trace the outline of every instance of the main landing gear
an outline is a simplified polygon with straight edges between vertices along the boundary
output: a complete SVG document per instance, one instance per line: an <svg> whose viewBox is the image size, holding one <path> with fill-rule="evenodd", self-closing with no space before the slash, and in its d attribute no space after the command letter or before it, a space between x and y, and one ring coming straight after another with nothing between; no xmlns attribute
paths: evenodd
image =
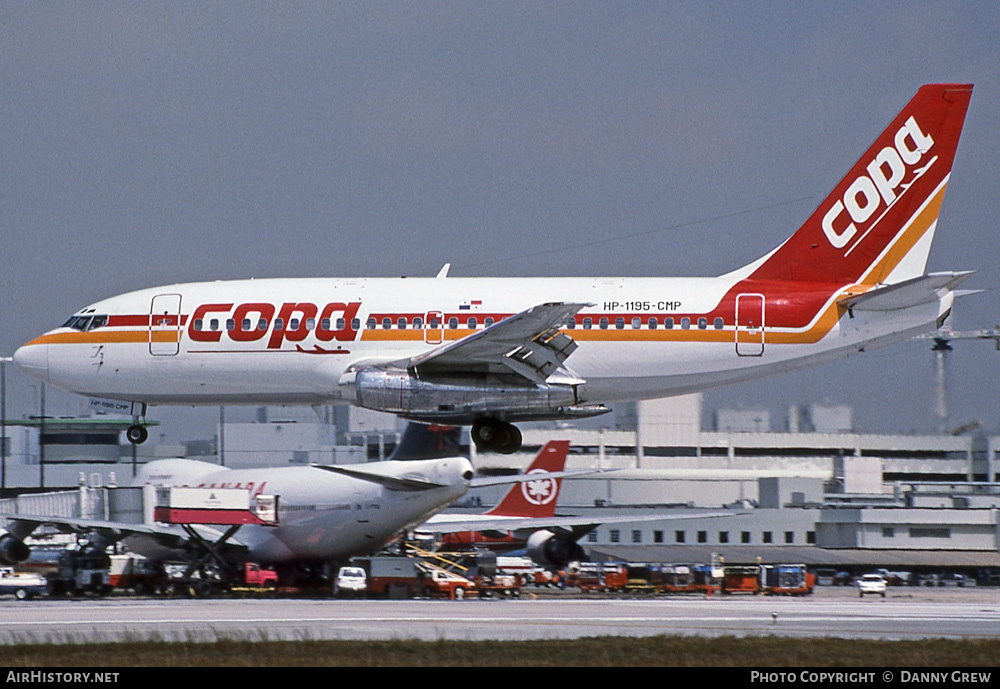
<svg viewBox="0 0 1000 689"><path fill-rule="evenodd" d="M140 421L140 417L144 423L147 408L146 403L133 403L133 424L126 431L126 437L129 442L134 445L138 445L144 443L148 438L148 432L145 426ZM136 405L141 405L138 410L140 413L136 414Z"/></svg>
<svg viewBox="0 0 1000 689"><path fill-rule="evenodd" d="M503 454L512 454L520 449L522 442L522 435L518 428L512 424L489 418L482 418L475 421L471 430L471 437L476 446L477 450L484 452L497 452Z"/></svg>
<svg viewBox="0 0 1000 689"><path fill-rule="evenodd" d="M127 429L126 433L126 437L131 444L138 445L144 443L148 438L148 430L143 426L138 424L134 424Z"/></svg>

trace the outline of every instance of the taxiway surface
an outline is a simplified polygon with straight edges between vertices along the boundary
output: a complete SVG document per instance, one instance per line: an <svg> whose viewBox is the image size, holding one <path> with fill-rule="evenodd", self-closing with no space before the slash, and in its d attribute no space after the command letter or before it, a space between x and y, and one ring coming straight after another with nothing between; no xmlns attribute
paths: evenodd
<svg viewBox="0 0 1000 689"><path fill-rule="evenodd" d="M815 596L796 598L768 598L760 596L626 598L611 596L529 596L516 600L416 600L394 601L306 599L159 599L149 598L7 600L0 602L0 643L49 642L85 642L152 639L175 641L210 641L220 638L267 640L354 639L490 640L565 639L595 636L702 635L764 635L896 639L941 638L1000 638L1000 590L950 591L897 590L885 598L858 598L855 590L819 591Z"/></svg>

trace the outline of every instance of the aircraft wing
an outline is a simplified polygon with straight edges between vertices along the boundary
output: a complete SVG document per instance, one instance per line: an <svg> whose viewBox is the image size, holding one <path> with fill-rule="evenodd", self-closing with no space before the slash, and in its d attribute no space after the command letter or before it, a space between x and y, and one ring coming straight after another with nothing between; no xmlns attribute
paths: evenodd
<svg viewBox="0 0 1000 689"><path fill-rule="evenodd" d="M424 353L393 364L404 368L415 368L419 371L456 372L515 373L539 384L544 384L547 378L555 372L578 346L572 339L559 330L568 320L588 304L579 303L544 303L509 317L487 328Z"/></svg>
<svg viewBox="0 0 1000 689"><path fill-rule="evenodd" d="M110 542L116 542L126 537L138 535L151 536L161 541L175 539L179 542L190 538L181 527L172 525L133 523L91 519L42 515L0 514L0 519L7 520L6 531L22 540L31 535L39 526L51 526L64 533L98 533ZM206 539L219 538L223 532L211 527L200 525L194 528ZM244 546L238 539L230 537L227 542L231 545Z"/></svg>
<svg viewBox="0 0 1000 689"><path fill-rule="evenodd" d="M415 530L419 532L438 533L454 533L474 531L483 532L513 532L525 530L533 531L542 529L570 532L579 537L601 525L653 521L701 518L732 517L741 516L744 512L728 512L640 515L625 515L605 517L570 516L546 518L492 516L484 515L442 514L435 515Z"/></svg>
<svg viewBox="0 0 1000 689"><path fill-rule="evenodd" d="M915 306L937 300L940 293L946 293L973 275L975 271L932 273L882 287L875 288L861 294L850 294L840 298L837 304L848 309L863 311L890 311Z"/></svg>
<svg viewBox="0 0 1000 689"><path fill-rule="evenodd" d="M382 485L391 490L404 491L421 491L445 487L445 484L437 483L421 478L388 475L337 465L326 465L312 464L314 468Z"/></svg>
<svg viewBox="0 0 1000 689"><path fill-rule="evenodd" d="M539 472L504 476L482 477L473 478L470 484L470 488L478 488L486 486L501 485L570 477L600 473L615 473L617 469L608 470L604 469L584 469L555 472Z"/></svg>

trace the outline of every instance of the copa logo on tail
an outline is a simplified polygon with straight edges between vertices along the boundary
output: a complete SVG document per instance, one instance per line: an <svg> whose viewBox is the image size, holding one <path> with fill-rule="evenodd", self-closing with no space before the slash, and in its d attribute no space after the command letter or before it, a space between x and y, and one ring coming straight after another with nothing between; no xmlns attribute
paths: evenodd
<svg viewBox="0 0 1000 689"><path fill-rule="evenodd" d="M823 217L822 226L824 233L832 245L838 249L844 248L858 233L856 223L863 223L869 220L884 202L887 208L897 199L896 190L902 186L904 193L909 184L904 182L908 168L915 166L934 144L933 138L923 132L913 116L895 134L894 145L884 147L867 166L868 175L860 175L851 184L841 200L837 200ZM839 231L835 228L835 223L846 210L852 222ZM931 160L925 167L916 171L915 177L921 175L935 160Z"/></svg>

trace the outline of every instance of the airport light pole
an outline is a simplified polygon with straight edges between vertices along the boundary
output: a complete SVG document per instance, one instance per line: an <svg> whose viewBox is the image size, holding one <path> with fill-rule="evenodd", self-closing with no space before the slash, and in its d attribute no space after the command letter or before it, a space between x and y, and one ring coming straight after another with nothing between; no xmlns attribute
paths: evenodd
<svg viewBox="0 0 1000 689"><path fill-rule="evenodd" d="M0 360L0 430L0 462L0 489L6 489L6 477L7 443L8 445L6 426L6 364L9 358L4 358Z"/></svg>

